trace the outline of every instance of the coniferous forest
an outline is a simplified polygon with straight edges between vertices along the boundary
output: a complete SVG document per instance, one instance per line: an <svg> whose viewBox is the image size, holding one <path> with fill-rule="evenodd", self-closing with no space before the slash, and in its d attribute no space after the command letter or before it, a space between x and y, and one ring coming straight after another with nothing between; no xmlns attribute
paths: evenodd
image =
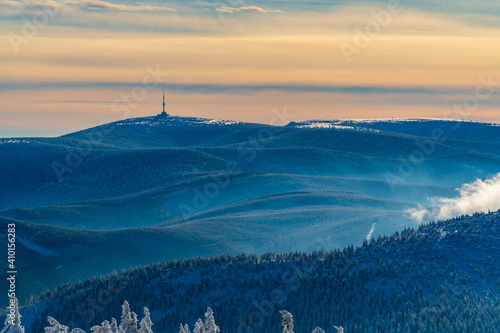
<svg viewBox="0 0 500 333"><path fill-rule="evenodd" d="M222 256L170 261L135 268L65 285L30 300L21 310L26 332L40 332L47 326L49 332L66 332L49 327L61 325L70 331L76 328L96 332L115 332L123 323L123 311L132 313L133 330L124 332L150 332L152 322L154 332L176 332L187 333L186 323L195 332L206 332L206 327L195 320L209 308L216 314L221 333L279 332L282 328L280 311L286 310L294 316L293 329L296 333L312 332L317 326L328 332L336 332L334 326L348 332L498 332L500 328L500 269L500 211L426 224L414 230L409 228L389 236L373 238L359 247L349 246L342 250L318 251L311 253L268 253L261 256L253 255ZM117 325L117 321L111 318L122 318L121 324Z"/></svg>

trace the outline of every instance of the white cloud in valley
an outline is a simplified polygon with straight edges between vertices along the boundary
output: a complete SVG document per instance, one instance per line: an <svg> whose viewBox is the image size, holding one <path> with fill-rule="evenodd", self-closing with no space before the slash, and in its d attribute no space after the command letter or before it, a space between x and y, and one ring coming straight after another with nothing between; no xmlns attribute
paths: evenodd
<svg viewBox="0 0 500 333"><path fill-rule="evenodd" d="M471 183L463 185L458 191L458 196L451 198L446 198L442 197L432 198L434 204L433 208L429 209L422 207L407 210L407 213L415 220L421 222L425 219L437 219L442 220L462 215L478 212L497 211L500 207L500 173L491 178L484 180L479 179Z"/></svg>

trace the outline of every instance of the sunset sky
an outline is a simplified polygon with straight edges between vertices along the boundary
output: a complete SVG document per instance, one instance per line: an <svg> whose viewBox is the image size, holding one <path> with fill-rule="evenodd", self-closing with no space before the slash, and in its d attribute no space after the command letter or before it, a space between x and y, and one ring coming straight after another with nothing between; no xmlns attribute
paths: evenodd
<svg viewBox="0 0 500 333"><path fill-rule="evenodd" d="M500 123L500 2L463 0L365 1L169 1L145 0L141 2L118 0L36 0L30 1L0 0L0 137L23 136L53 136L128 117L141 117L160 113L162 89L166 91L167 111L173 115L192 116L270 123L274 116L273 108L286 109L294 121L310 119L403 117L466 118Z"/></svg>

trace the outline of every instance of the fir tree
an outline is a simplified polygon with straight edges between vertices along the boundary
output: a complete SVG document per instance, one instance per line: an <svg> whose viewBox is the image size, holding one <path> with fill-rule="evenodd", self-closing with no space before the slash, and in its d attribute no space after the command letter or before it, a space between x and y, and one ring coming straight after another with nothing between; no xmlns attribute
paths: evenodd
<svg viewBox="0 0 500 333"><path fill-rule="evenodd" d="M201 319L198 319L193 330L193 333L205 333L205 330L204 325Z"/></svg>
<svg viewBox="0 0 500 333"><path fill-rule="evenodd" d="M114 318L112 318L110 326L111 328L111 332L114 333L119 333L119 329L118 327L117 320Z"/></svg>
<svg viewBox="0 0 500 333"><path fill-rule="evenodd" d="M294 325L293 322L293 317L289 312L285 310L281 310L280 313L282 316L282 324L283 330L282 328L282 333L294 333L293 330Z"/></svg>
<svg viewBox="0 0 500 333"><path fill-rule="evenodd" d="M209 306L205 314L206 320L205 318L204 331L206 333L218 333L220 332L220 328L215 324L215 320L214 318L213 311Z"/></svg>
<svg viewBox="0 0 500 333"><path fill-rule="evenodd" d="M125 333L138 333L138 329L137 325L138 321L137 315L135 312L131 312L131 315L132 319L130 323L129 330L129 331Z"/></svg>
<svg viewBox="0 0 500 333"><path fill-rule="evenodd" d="M122 306L122 311L121 322L120 326L124 333L138 333L137 324L138 321L136 313L132 311L130 311L130 307L128 302L126 300Z"/></svg>
<svg viewBox="0 0 500 333"><path fill-rule="evenodd" d="M131 315L129 303L125 300L123 305L122 306L122 311L120 327L122 328L124 332L128 333L128 327L129 327L132 320Z"/></svg>
<svg viewBox="0 0 500 333"><path fill-rule="evenodd" d="M325 331L319 327L317 325L317 328L316 326L312 332L313 333L325 333Z"/></svg>
<svg viewBox="0 0 500 333"><path fill-rule="evenodd" d="M184 325L184 327L181 323L180 326L179 333L191 333L187 324Z"/></svg>
<svg viewBox="0 0 500 333"><path fill-rule="evenodd" d="M144 307L144 318L141 320L140 324L140 328L138 332L139 333L153 333L152 328L153 324L150 317L150 313L148 308Z"/></svg>

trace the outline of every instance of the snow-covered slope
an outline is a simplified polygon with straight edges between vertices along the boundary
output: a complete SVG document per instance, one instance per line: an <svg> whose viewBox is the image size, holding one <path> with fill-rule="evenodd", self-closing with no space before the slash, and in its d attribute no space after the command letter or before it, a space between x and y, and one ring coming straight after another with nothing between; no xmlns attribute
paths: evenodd
<svg viewBox="0 0 500 333"><path fill-rule="evenodd" d="M222 333L243 331L262 332L280 331L280 310L287 309L295 316L295 333L308 333L317 325L328 330L333 325L342 325L346 332L482 332L494 333L500 330L500 212L495 212L424 225L415 230L408 229L390 236L377 238L359 248L348 247L341 251L285 254L245 255L179 260L147 266L63 286L46 294L34 304L21 310L30 332L41 332L48 314L71 327L87 328L112 317L119 318L121 304L127 299L135 312L140 313L140 306L147 306L152 312L155 332L172 333L177 332L179 323L187 322L192 327L195 320L209 306L213 309Z"/></svg>
<svg viewBox="0 0 500 333"><path fill-rule="evenodd" d="M148 117L127 119L91 128L66 135L61 138L87 141L92 140L97 142L126 148L149 147L182 147L205 146L216 146L244 142L264 128L273 128L277 127L258 124L245 123L226 120L170 116L168 117Z"/></svg>
<svg viewBox="0 0 500 333"><path fill-rule="evenodd" d="M299 128L332 129L340 129L358 131L393 132L431 138L436 135L437 131L442 132L449 139L454 140L475 141L493 143L500 143L499 129L500 124L464 120L458 121L448 119L428 118L389 118L387 119L346 119L324 120L312 120L301 122L293 122L287 125L288 127Z"/></svg>
<svg viewBox="0 0 500 333"><path fill-rule="evenodd" d="M166 127L215 127L228 126L243 125L244 123L235 121L203 118L187 117L170 116L166 117L155 117L133 118L120 121L113 124L119 126L132 126L137 125L153 127L159 126Z"/></svg>
<svg viewBox="0 0 500 333"><path fill-rule="evenodd" d="M324 129L298 125L276 126L194 118L169 117L165 118L148 117L124 120L55 138L0 139L0 214L3 225L11 219L18 221L20 237L26 242L19 245L25 261L23 273L24 287L19 293L25 297L64 282L159 260L225 253L303 250L338 248L350 243L360 245L370 232L387 234L416 223L406 212L410 209L431 208L434 202L429 197L453 198L457 188L478 178L487 179L500 172L500 142L491 138L500 138L500 127L489 124L430 120L386 121L333 121L331 128ZM447 139L429 143L429 132L439 127L447 134ZM101 253L104 243L112 243L106 250L107 258Z"/></svg>

